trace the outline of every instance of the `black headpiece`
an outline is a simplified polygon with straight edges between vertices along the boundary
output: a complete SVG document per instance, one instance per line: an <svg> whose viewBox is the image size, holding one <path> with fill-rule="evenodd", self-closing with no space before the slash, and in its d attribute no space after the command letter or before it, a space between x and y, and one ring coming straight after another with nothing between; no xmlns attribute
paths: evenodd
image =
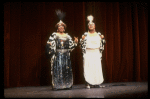
<svg viewBox="0 0 150 99"><path fill-rule="evenodd" d="M66 29L66 24L62 21L66 14L60 10L56 10L56 14L60 21L56 24L56 28L57 27L60 25L63 25Z"/></svg>

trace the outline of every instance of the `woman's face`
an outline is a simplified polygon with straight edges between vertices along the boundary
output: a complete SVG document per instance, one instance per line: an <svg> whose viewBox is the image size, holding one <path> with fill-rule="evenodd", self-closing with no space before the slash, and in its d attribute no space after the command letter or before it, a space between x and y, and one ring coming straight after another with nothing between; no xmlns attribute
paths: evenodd
<svg viewBox="0 0 150 99"><path fill-rule="evenodd" d="M94 30L95 28L95 24L89 24L88 28L90 29L88 30Z"/></svg>
<svg viewBox="0 0 150 99"><path fill-rule="evenodd" d="M61 33L65 31L64 26L60 25L58 27L58 32L62 32Z"/></svg>

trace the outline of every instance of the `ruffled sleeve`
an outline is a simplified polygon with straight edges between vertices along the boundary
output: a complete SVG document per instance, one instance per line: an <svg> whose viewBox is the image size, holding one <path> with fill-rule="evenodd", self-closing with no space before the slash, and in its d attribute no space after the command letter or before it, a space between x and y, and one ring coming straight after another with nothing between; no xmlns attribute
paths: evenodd
<svg viewBox="0 0 150 99"><path fill-rule="evenodd" d="M100 45L100 52L103 52L104 48L104 46L106 42L105 38L104 37L102 40L101 38ZM101 36L101 34L102 33L98 32L99 36Z"/></svg>
<svg viewBox="0 0 150 99"><path fill-rule="evenodd" d="M82 36L82 37L85 36L85 39L83 41L81 37L80 41L80 48L82 49L82 53L86 53L86 46L87 36L87 32L85 32Z"/></svg>
<svg viewBox="0 0 150 99"><path fill-rule="evenodd" d="M77 43L75 43L72 39L70 35L69 36L67 32L66 35L67 33L67 37L69 40L69 48L70 52L74 50L74 49L77 45Z"/></svg>
<svg viewBox="0 0 150 99"><path fill-rule="evenodd" d="M53 33L52 34L49 38L46 45L48 50L47 51L49 55L51 55L55 53L56 51L56 42L55 41L56 37L56 33L55 32ZM48 44L49 42L53 45Z"/></svg>

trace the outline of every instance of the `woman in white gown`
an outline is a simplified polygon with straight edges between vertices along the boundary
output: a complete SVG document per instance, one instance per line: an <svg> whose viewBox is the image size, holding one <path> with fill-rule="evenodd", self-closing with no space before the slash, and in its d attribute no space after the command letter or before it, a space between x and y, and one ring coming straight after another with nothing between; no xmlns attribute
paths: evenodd
<svg viewBox="0 0 150 99"><path fill-rule="evenodd" d="M104 49L105 40L103 35L100 35L102 34L98 32L98 34L95 30L95 25L91 20L93 20L93 16L88 16L88 20L90 21L88 25L88 27L89 31L84 33L82 36L82 39L80 39L81 49L82 47L83 59L84 76L84 77L87 84L86 85L87 88L90 88L90 86L94 85L94 87L100 87L100 84L104 81L102 69L101 62L102 56L102 52ZM92 19L90 20L91 17Z"/></svg>

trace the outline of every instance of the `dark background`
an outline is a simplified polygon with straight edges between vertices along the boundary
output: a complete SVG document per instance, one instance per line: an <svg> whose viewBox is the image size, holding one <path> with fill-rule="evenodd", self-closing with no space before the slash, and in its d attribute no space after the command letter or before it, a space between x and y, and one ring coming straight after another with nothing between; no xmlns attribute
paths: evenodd
<svg viewBox="0 0 150 99"><path fill-rule="evenodd" d="M86 16L92 14L94 17L94 21L96 25L96 31L102 33L105 37L106 41L105 50L103 51L102 66L105 81L103 83L120 82L137 82L148 81L148 7L147 3L143 2L5 2L4 5L4 88L14 87L35 86L46 86L51 85L50 64L50 60L46 56L45 51L46 43L50 35L57 30L55 27L56 23L59 21L55 13L55 9L60 9L67 14L63 22L67 24L66 32L69 33L72 38L75 36L81 38L82 34L87 31L87 21ZM72 65L73 71L73 76L74 84L84 84L83 67L83 60L80 47L78 45L71 54Z"/></svg>

